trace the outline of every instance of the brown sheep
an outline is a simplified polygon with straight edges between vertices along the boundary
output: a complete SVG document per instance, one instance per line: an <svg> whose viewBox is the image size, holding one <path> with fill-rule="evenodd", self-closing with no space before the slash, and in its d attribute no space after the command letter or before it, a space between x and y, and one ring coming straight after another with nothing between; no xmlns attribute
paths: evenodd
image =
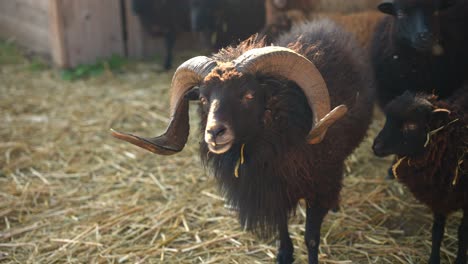
<svg viewBox="0 0 468 264"><path fill-rule="evenodd" d="M409 189L418 200L430 207L434 214L432 237L432 249L429 263L440 263L440 247L443 236L446 217L451 212L462 209L464 215L458 231L459 247L455 264L467 264L466 252L468 245L468 111L468 84L464 87L460 89L451 97L445 100L438 100L435 95L417 94L407 91L402 95L389 102L385 108L386 124L375 140L373 147L374 151L377 156L397 155L397 160L392 168L394 176Z"/></svg>
<svg viewBox="0 0 468 264"><path fill-rule="evenodd" d="M341 26L347 31L353 34L359 44L367 50L370 46L376 26L385 15L377 11L365 11L348 14L330 13L304 14L303 12L296 10L290 10L276 17L276 22L266 26L260 35L265 37L267 42L273 42L278 36L287 31L295 24L303 23L304 21L328 18L332 20Z"/></svg>
<svg viewBox="0 0 468 264"><path fill-rule="evenodd" d="M327 17L334 21L345 28L345 29L353 34L361 45L363 47L366 49L370 48L370 47L375 29L376 26L379 22L385 15L377 11L362 11L364 12L359 12L345 15L341 14L320 14L315 17Z"/></svg>

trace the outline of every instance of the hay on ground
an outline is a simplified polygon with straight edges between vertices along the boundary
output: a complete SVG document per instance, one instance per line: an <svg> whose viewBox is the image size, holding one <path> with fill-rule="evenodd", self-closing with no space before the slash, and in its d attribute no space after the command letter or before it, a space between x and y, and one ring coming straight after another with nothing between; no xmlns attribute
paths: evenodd
<svg viewBox="0 0 468 264"><path fill-rule="evenodd" d="M241 229L234 214L227 209L215 186L214 179L203 171L197 156L197 136L192 133L187 148L177 156L157 156L112 138L109 134L110 127L151 136L163 131L168 117L168 88L172 73L158 73L151 64L137 64L119 74L108 73L100 77L72 82L62 81L54 70L35 72L27 71L24 64L13 64L0 67L0 263L272 263L275 257L276 241L262 241ZM432 216L428 209L414 200L409 192L398 183L383 179L392 160L374 158L370 148L373 137L382 125L382 117L378 115L371 127L369 135L361 147L348 159L340 212L328 214L322 230L320 257L322 263L420 263L426 261L430 247L430 229ZM290 226L297 263L306 263L306 250L303 242L304 224L304 209L300 207ZM442 258L447 264L455 255L457 242L456 231L461 214L449 218L442 249ZM197 119L192 107L191 116L192 131L196 131Z"/></svg>

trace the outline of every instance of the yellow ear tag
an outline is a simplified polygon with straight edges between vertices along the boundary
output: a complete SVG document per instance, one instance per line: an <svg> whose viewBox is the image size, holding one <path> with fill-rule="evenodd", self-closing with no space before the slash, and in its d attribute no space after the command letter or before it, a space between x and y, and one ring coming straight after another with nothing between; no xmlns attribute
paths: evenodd
<svg viewBox="0 0 468 264"><path fill-rule="evenodd" d="M455 169L454 178L452 182L452 186L454 186L458 183L459 177L459 168L463 162L463 159L462 159L458 161L457 166Z"/></svg>
<svg viewBox="0 0 468 264"><path fill-rule="evenodd" d="M406 160L406 157L405 157L398 159L396 163L392 166L392 171L395 178L398 179L397 169L398 167L405 158Z"/></svg>
<svg viewBox="0 0 468 264"><path fill-rule="evenodd" d="M240 165L244 164L244 150L245 144L242 144L240 154L240 158L237 162L234 173L235 177L238 178L239 176L238 170L239 170Z"/></svg>

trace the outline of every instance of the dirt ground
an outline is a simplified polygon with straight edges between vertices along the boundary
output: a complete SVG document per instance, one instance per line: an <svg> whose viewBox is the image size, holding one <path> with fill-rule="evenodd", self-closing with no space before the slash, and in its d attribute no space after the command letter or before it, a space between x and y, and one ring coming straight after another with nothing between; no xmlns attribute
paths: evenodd
<svg viewBox="0 0 468 264"><path fill-rule="evenodd" d="M31 70L33 62L19 57L13 60L0 60L0 263L274 263L276 251L276 240L262 241L251 234L244 232L237 222L235 215L226 208L212 177L204 172L197 156L198 135L193 132L184 151L174 156L157 156L112 138L109 132L110 127L143 135L153 136L164 130L168 117L168 90L172 72L164 73L154 63L130 63L118 72L107 71L100 76L71 82L62 80L58 71L50 68ZM390 160L373 157L370 146L373 138L383 123L382 117L376 110L376 118L369 131L369 136L348 160L340 212L328 214L322 228L321 263L423 263L428 259L430 249L431 214L427 208L414 200L409 192L397 182L383 179ZM304 231L304 210L300 207L291 222L290 229L295 249L296 263L306 263L306 250L302 239ZM443 263L453 263L457 243L456 231L462 214L458 213L449 218L442 249ZM193 106L190 114L192 128L198 124ZM178 62L188 59L191 55L179 55Z"/></svg>

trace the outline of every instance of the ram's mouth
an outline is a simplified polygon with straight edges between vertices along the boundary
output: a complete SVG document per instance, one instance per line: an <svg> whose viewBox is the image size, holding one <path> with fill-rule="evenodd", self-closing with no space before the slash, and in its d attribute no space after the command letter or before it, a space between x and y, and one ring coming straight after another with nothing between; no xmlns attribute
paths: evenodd
<svg viewBox="0 0 468 264"><path fill-rule="evenodd" d="M233 144L233 142L232 141L228 141L226 142L221 143L213 142L206 142L210 151L211 152L215 154L222 154L226 152L230 149Z"/></svg>

